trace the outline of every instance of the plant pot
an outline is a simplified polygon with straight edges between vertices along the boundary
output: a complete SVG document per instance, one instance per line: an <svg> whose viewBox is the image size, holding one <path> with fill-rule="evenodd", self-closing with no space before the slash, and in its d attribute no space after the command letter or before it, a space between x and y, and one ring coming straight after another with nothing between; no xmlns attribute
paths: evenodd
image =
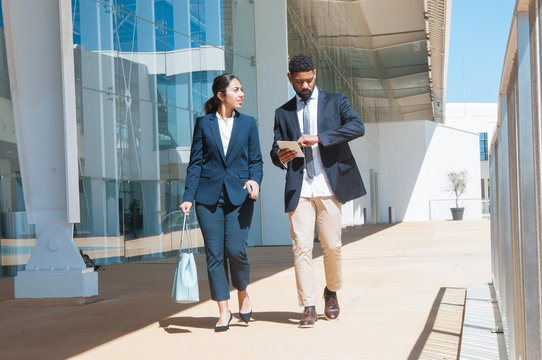
<svg viewBox="0 0 542 360"><path fill-rule="evenodd" d="M464 207L459 207L461 208L450 208L452 215L452 219L455 220L462 220L463 218L464 211Z"/></svg>

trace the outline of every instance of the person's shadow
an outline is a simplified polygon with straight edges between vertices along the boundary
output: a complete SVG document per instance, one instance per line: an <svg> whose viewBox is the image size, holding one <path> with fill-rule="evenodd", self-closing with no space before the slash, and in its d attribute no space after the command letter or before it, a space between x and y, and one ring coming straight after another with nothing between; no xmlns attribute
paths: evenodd
<svg viewBox="0 0 542 360"><path fill-rule="evenodd" d="M189 333L193 332L188 328L214 329L217 318L215 317L190 317L184 316L182 317L172 317L159 321L159 327L163 328L169 334ZM297 326L299 321L300 313L294 312L270 311L268 312L254 312L250 322L259 321L271 322ZM230 325L231 327L242 326L247 326L243 323L239 323L234 320L239 316L234 315L234 319Z"/></svg>
<svg viewBox="0 0 542 360"><path fill-rule="evenodd" d="M292 325L297 325L301 313L295 312L273 311L269 311L267 312L254 312L251 321L261 321Z"/></svg>
<svg viewBox="0 0 542 360"><path fill-rule="evenodd" d="M192 331L186 328L192 328L213 329L216 322L216 317L172 317L159 321L159 327L163 328L167 332L171 334L184 333L191 333Z"/></svg>

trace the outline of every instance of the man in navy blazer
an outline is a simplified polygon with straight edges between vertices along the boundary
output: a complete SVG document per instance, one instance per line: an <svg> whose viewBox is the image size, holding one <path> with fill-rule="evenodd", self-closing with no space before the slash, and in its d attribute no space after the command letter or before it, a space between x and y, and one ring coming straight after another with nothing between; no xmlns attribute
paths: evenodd
<svg viewBox="0 0 542 360"><path fill-rule="evenodd" d="M326 93L315 87L316 70L312 59L305 55L297 55L290 60L288 78L297 95L275 111L274 141L270 155L274 164L280 168L286 170L286 179L284 196L285 210L289 215L294 257L299 302L304 309L299 325L304 328L314 326L317 320L314 272L312 264L312 251L314 239L314 227L316 222L319 240L323 250L326 285L324 292L325 307L324 312L328 319L337 319L340 309L336 293L342 285L341 234L342 221L341 204L367 194L362 179L349 145L349 141L364 135L364 125L359 115L355 112L344 94ZM296 157L296 151L280 148L276 142L280 140L296 141L304 152L304 157Z"/></svg>

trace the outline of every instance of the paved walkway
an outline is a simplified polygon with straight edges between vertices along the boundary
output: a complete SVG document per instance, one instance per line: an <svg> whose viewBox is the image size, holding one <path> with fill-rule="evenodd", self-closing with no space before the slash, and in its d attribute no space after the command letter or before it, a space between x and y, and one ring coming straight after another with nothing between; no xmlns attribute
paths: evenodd
<svg viewBox="0 0 542 360"><path fill-rule="evenodd" d="M343 235L344 274L345 286L338 294L342 312L338 321L326 321L323 317L323 299L316 306L321 319L314 329L300 329L295 325L301 310L297 305L292 255L289 247L251 248L249 254L252 264L252 283L249 290L254 309L254 319L247 328L235 320L228 332L217 334L213 332L217 312L216 305L210 302L203 255L197 255L201 302L195 305L180 305L170 301L170 289L175 265L173 259L107 266L105 271L100 273L100 301L82 306L76 300L13 300L13 279L0 279L0 359L259 359L263 360L298 359L326 360L335 359L456 359L459 342L465 290L471 284L487 283L490 279L490 246L488 221L402 223L393 226L369 225ZM317 287L323 289L323 266L320 252L316 250ZM235 297L230 306L235 312L237 304Z"/></svg>

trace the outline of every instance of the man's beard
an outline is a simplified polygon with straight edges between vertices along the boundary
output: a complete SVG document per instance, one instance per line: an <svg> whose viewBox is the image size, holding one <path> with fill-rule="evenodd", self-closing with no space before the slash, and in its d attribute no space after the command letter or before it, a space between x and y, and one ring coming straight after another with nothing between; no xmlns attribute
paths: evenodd
<svg viewBox="0 0 542 360"><path fill-rule="evenodd" d="M311 90L305 93L299 92L295 93L304 101L310 98L312 94L314 89Z"/></svg>

